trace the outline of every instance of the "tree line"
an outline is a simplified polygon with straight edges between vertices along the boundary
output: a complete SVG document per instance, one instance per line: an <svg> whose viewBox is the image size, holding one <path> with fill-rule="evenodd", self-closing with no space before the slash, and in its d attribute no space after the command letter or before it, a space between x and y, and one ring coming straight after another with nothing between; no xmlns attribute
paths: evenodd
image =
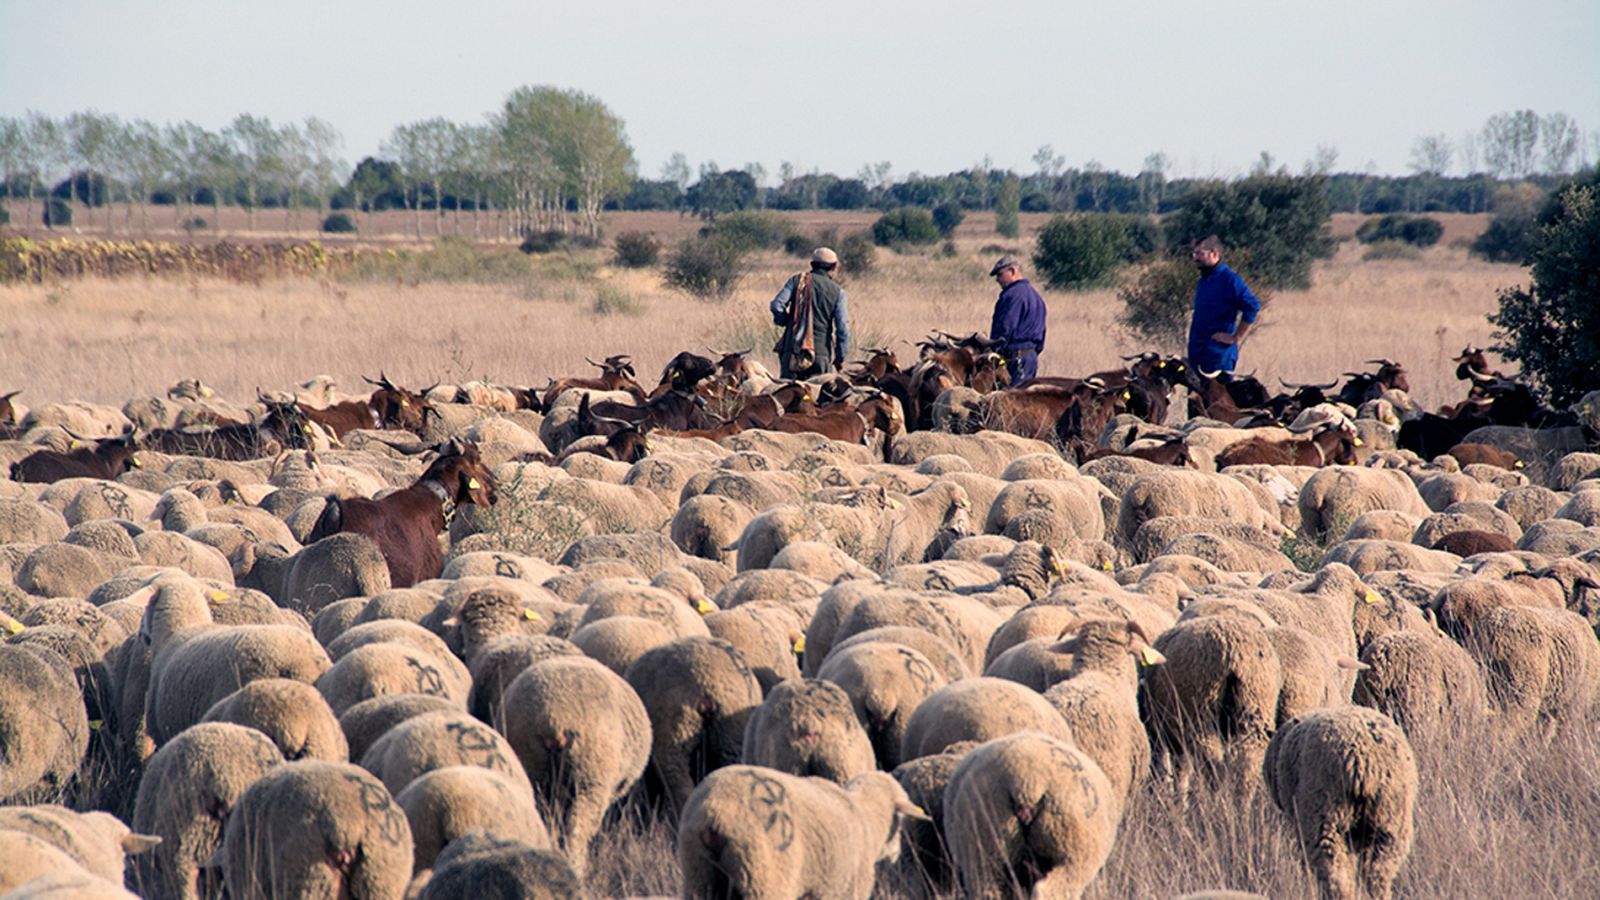
<svg viewBox="0 0 1600 900"><path fill-rule="evenodd" d="M410 211L414 235L443 233L446 211L469 212L474 234L481 237L485 226L506 236L549 231L597 233L602 210L675 210L710 218L738 209L868 209L993 210L1004 219L1023 212L1171 213L1217 179L1173 178L1171 157L1154 152L1132 176L1092 163L1072 168L1047 144L1033 156L1034 170L1024 174L997 168L987 160L961 172L894 178L888 161L865 166L852 177L802 170L786 161L772 184L760 163L729 170L706 162L695 177L684 154L674 154L657 178L640 178L623 122L598 99L575 90L521 86L478 124L435 118L395 126L376 154L351 165L341 157L343 138L335 127L317 118L282 124L245 113L217 132L189 122L160 124L85 110L58 120L38 113L0 118L0 188L9 199L50 197L43 214L69 220L72 204L103 213L106 228L114 230L112 202L124 202L124 228L131 228L134 205L145 226L149 203L171 205L174 223L197 222L193 209L229 205L246 209L252 229L259 209L280 209L292 229L302 210ZM1444 134L1421 135L1412 146L1410 174L1397 176L1335 170L1338 153L1321 146L1300 174L1321 175L1331 210L1364 213L1489 211L1506 182L1530 181L1545 190L1588 161L1591 142L1570 116L1522 110L1491 116L1481 128L1453 140ZM1263 152L1250 175L1288 174L1288 168Z"/></svg>

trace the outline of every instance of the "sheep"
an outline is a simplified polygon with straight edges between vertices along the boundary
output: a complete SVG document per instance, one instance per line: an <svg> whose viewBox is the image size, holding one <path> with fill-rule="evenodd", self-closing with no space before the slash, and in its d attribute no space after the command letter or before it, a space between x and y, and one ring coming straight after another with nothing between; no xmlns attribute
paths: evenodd
<svg viewBox="0 0 1600 900"><path fill-rule="evenodd" d="M393 799L406 816L413 839L413 867L416 872L431 868L440 852L453 841L466 834L477 832L517 841L541 849L550 848L550 838L531 798L501 774L473 766L450 766L430 771L413 781Z"/></svg>
<svg viewBox="0 0 1600 900"><path fill-rule="evenodd" d="M440 697L449 701L454 708L465 709L469 684L456 673L460 662L452 659L453 665L447 665L431 653L401 644L381 642L359 647L347 653L316 680L315 685L336 715L341 716L357 703L385 695L415 693Z"/></svg>
<svg viewBox="0 0 1600 900"><path fill-rule="evenodd" d="M128 826L107 812L76 812L58 805L0 807L0 831L27 833L65 853L91 874L120 886L126 877L128 857L148 852L162 842L162 837L132 832Z"/></svg>
<svg viewBox="0 0 1600 900"><path fill-rule="evenodd" d="M309 631L288 625L219 626L212 624L207 602L217 597L200 598L189 592L164 585L145 588L153 594L141 622L139 638L151 652L145 716L151 738L158 746L201 718L217 701L256 679L284 678L313 683L332 667L328 656Z"/></svg>
<svg viewBox="0 0 1600 900"><path fill-rule="evenodd" d="M1068 725L1075 745L1099 766L1119 804L1125 804L1150 767L1149 741L1139 715L1137 695L1137 667L1163 664L1164 660L1135 623L1093 618L1075 626L1062 642L1060 652L1070 657L1071 665L1066 677L1044 692L1045 699L1059 712Z"/></svg>
<svg viewBox="0 0 1600 900"><path fill-rule="evenodd" d="M830 584L842 578L873 578L873 572L833 545L814 541L801 541L786 545L770 562L770 569L790 570L810 577L826 584Z"/></svg>
<svg viewBox="0 0 1600 900"><path fill-rule="evenodd" d="M1577 726L1586 721L1600 701L1600 646L1589 623L1582 616L1564 609L1547 609L1506 605L1489 611L1480 618L1465 646L1490 674L1490 698L1509 726L1518 732L1533 729L1546 740L1560 728Z"/></svg>
<svg viewBox="0 0 1600 900"><path fill-rule="evenodd" d="M1373 539L1400 542L1409 542L1421 521L1420 517L1395 510L1379 509L1363 513L1353 521L1340 539L1342 541Z"/></svg>
<svg viewBox="0 0 1600 900"><path fill-rule="evenodd" d="M649 716L652 740L651 763L660 775L671 805L683 810L695 783L704 773L737 761L747 721L763 700L759 682L737 650L724 640L689 636L649 650L627 669L626 680L642 701Z"/></svg>
<svg viewBox="0 0 1600 900"><path fill-rule="evenodd" d="M865 900L873 894L876 864L897 858L900 848L900 816L927 817L909 801L903 788L887 773L866 772L842 787L824 779L802 778L760 767L739 765L713 772L696 789L687 804L678 830L677 849L685 897L821 897Z"/></svg>
<svg viewBox="0 0 1600 900"><path fill-rule="evenodd" d="M531 797L532 787L511 747L501 735L458 709L420 714L396 723L374 742L361 757L360 765L379 779L395 795L416 778L431 770L452 765L478 766L504 775Z"/></svg>
<svg viewBox="0 0 1600 900"><path fill-rule="evenodd" d="M1414 812L1418 787L1418 772L1414 753L1404 731L1384 714L1357 705L1312 712L1289 723L1272 738L1264 763L1265 779L1274 803L1292 819L1323 898L1390 898L1393 881L1410 852L1414 835Z"/></svg>
<svg viewBox="0 0 1600 900"><path fill-rule="evenodd" d="M836 642L877 627L910 625L927 631L948 642L958 653L971 671L980 671L983 655L990 636L1003 620L1002 614L978 602L951 595L902 591L886 591L865 598L855 605L839 626L834 637Z"/></svg>
<svg viewBox="0 0 1600 900"><path fill-rule="evenodd" d="M287 679L264 679L249 683L218 701L200 720L207 722L230 722L254 728L271 738L288 761L309 758L341 762L348 761L349 753L347 740L333 712L316 688L299 681Z"/></svg>
<svg viewBox="0 0 1600 900"><path fill-rule="evenodd" d="M0 891L8 896L38 878L54 877L64 874L89 875L69 854L36 835L20 831L0 830L0 857L7 862L0 870Z"/></svg>
<svg viewBox="0 0 1600 900"><path fill-rule="evenodd" d="M910 819L904 823L904 843L911 853L911 863L927 876L933 886L942 889L949 888L953 873L947 851L943 830L945 790L961 760L979 744L972 742L961 742L948 747L939 754L919 758L897 766L891 773L906 792L909 800L927 814L928 820Z"/></svg>
<svg viewBox="0 0 1600 900"><path fill-rule="evenodd" d="M587 896L579 877L559 854L477 831L454 840L440 852L432 870L421 872L407 888L406 896L422 900L450 900L467 896L489 900L565 900Z"/></svg>
<svg viewBox="0 0 1600 900"><path fill-rule="evenodd" d="M567 606L546 589L530 584L489 584L474 589L464 583L447 591L445 603L457 607L453 618L459 631L461 656L470 664L482 647L498 638L511 635L543 633Z"/></svg>
<svg viewBox="0 0 1600 900"><path fill-rule="evenodd" d="M1009 521L1029 511L1039 511L1061 521L1063 537L1099 540L1105 536L1106 525L1102 495L1108 493L1097 481L1088 478L1072 477L1064 480L1047 480L1037 479L1012 482L999 493L989 507L983 522L982 532L992 534L1006 533Z"/></svg>
<svg viewBox="0 0 1600 900"><path fill-rule="evenodd" d="M1360 661L1368 667L1358 673L1352 697L1355 703L1383 712L1402 727L1413 744L1427 744L1481 725L1488 715L1487 691L1474 659L1462 647L1433 630L1425 632L1403 631L1380 635L1364 647Z"/></svg>
<svg viewBox="0 0 1600 900"><path fill-rule="evenodd" d="M26 881L4 896L13 900L49 900L54 897L66 900L138 900L138 896L126 890L117 883L101 878L81 869L70 870L64 868Z"/></svg>
<svg viewBox="0 0 1600 900"><path fill-rule="evenodd" d="M935 692L920 704L908 719L901 745L900 762L938 753L951 744L966 740L985 741L1026 730L1032 730L1071 743L1071 731L1059 711L1037 692L1014 682L988 677L977 677L954 682Z"/></svg>
<svg viewBox="0 0 1600 900"><path fill-rule="evenodd" d="M1526 530L1517 544L1517 549L1538 553L1550 557L1576 556L1600 547L1600 528L1587 527L1570 520L1554 518L1531 524Z"/></svg>
<svg viewBox="0 0 1600 900"><path fill-rule="evenodd" d="M1405 541L1373 538L1343 540L1329 548L1323 557L1323 564L1336 562L1346 565L1362 576L1378 572L1404 570L1415 572L1449 573L1454 571L1460 559L1447 551L1428 549Z"/></svg>
<svg viewBox="0 0 1600 900"><path fill-rule="evenodd" d="M890 499L881 487L871 486L856 489L843 497L841 503L813 502L769 508L751 519L737 539L737 571L768 568L772 560L787 544L802 541L820 541L837 546L863 565L873 567L881 561L882 545L880 540L886 523Z"/></svg>
<svg viewBox="0 0 1600 900"><path fill-rule="evenodd" d="M1275 534L1283 530L1277 519L1276 509L1268 511L1242 481L1223 475L1167 467L1135 478L1122 494L1115 530L1116 539L1129 545L1145 521L1161 516L1201 515L1228 519Z"/></svg>
<svg viewBox="0 0 1600 900"><path fill-rule="evenodd" d="M826 680L794 681L778 684L750 719L744 737L741 763L763 766L794 775L821 777L843 785L861 773L875 769L874 749L856 715L850 696L838 686Z"/></svg>
<svg viewBox="0 0 1600 900"><path fill-rule="evenodd" d="M796 654L802 649L803 625L801 617L787 608L768 604L745 604L736 608L709 613L704 620L712 637L727 641L737 649L760 683L765 696L782 682L801 678Z"/></svg>
<svg viewBox="0 0 1600 900"><path fill-rule="evenodd" d="M1239 616L1221 615L1182 620L1155 639L1154 647L1168 662L1151 670L1142 685L1142 708L1146 709L1153 757L1160 770L1178 775L1184 785L1196 770L1214 785L1230 777L1248 793L1275 727L1284 673L1265 627Z"/></svg>
<svg viewBox="0 0 1600 900"><path fill-rule="evenodd" d="M374 743L396 724L424 713L458 710L458 705L443 697L411 693L378 696L353 705L339 717L340 726L346 737L352 760L359 760Z"/></svg>
<svg viewBox="0 0 1600 900"><path fill-rule="evenodd" d="M389 590L391 585L388 564L377 544L369 537L351 532L341 532L312 543L296 553L278 597L284 605L307 614L314 614L328 604L348 597L377 595Z"/></svg>
<svg viewBox="0 0 1600 900"><path fill-rule="evenodd" d="M642 700L622 677L594 661L581 657L560 656L547 659L524 670L506 690L503 709L505 736L546 803L550 804L553 826L575 871L588 871L588 858L606 812L628 792L643 774L653 747L653 723Z"/></svg>
<svg viewBox="0 0 1600 900"><path fill-rule="evenodd" d="M965 895L986 898L1012 896L1077 898L1094 878L1110 852L1122 814L1122 806L1098 765L1068 740L1026 730L985 743L968 753L957 766L944 793L944 832Z"/></svg>
<svg viewBox="0 0 1600 900"><path fill-rule="evenodd" d="M901 763L901 748L907 724L915 710L930 696L950 682L924 654L909 646L884 639L838 648L819 669L816 678L838 685L846 694L858 720L865 730L879 766L886 771Z"/></svg>
<svg viewBox="0 0 1600 900"><path fill-rule="evenodd" d="M413 842L407 819L383 784L354 765L308 759L280 766L263 776L246 790L228 817L220 859L230 897L311 898L400 896L412 872Z"/></svg>
<svg viewBox="0 0 1600 900"><path fill-rule="evenodd" d="M632 615L658 622L678 637L709 636L703 617L715 608L706 600L691 604L687 599L669 591L630 580L618 579L603 579L589 586L577 598L578 605L585 609L578 623L579 628L611 616Z"/></svg>
<svg viewBox="0 0 1600 900"><path fill-rule="evenodd" d="M464 683L470 677L468 669L454 654L445 640L420 624L400 619L379 619L354 625L327 643L329 657L336 663L356 650L373 644L388 643L402 645L426 654L451 671L456 680Z"/></svg>
<svg viewBox="0 0 1600 900"><path fill-rule="evenodd" d="M202 865L221 845L224 825L231 810L250 785L285 760L270 739L250 727L215 722L193 725L157 751L147 762L130 822L135 831L159 836L163 842L151 853L136 858L137 885L144 894L192 900L213 894L219 885L207 885Z"/></svg>
<svg viewBox="0 0 1600 900"><path fill-rule="evenodd" d="M0 804L12 803L41 789L51 791L62 789L77 770L88 749L89 727L86 709L69 664L51 649L26 645L0 644L0 702L0 780Z"/></svg>
<svg viewBox="0 0 1600 900"><path fill-rule="evenodd" d="M1422 518L1432 512L1408 475L1397 470L1360 467L1326 467L1307 480L1300 493L1301 530L1309 537L1320 540L1324 535L1348 528L1361 514L1378 509L1390 509Z"/></svg>
<svg viewBox="0 0 1600 900"><path fill-rule="evenodd" d="M648 651L676 640L678 636L658 621L630 615L617 615L603 618L578 628L572 635L571 641L583 654L599 662L619 675Z"/></svg>
<svg viewBox="0 0 1600 900"><path fill-rule="evenodd" d="M503 724L500 717L501 702L506 688L527 668L541 661L557 656L582 656L585 652L571 641L547 635L531 635L517 634L495 639L485 646L474 656L469 675L468 712L499 729Z"/></svg>
<svg viewBox="0 0 1600 900"><path fill-rule="evenodd" d="M81 546L60 542L42 544L27 554L15 571L14 580L16 585L31 594L41 597L84 597L97 585L111 576L120 565L114 564L113 558Z"/></svg>
<svg viewBox="0 0 1600 900"><path fill-rule="evenodd" d="M51 506L32 500L12 498L0 498L0 543L9 544L21 543L42 544L63 540L69 532L69 526L63 516Z"/></svg>
<svg viewBox="0 0 1600 900"><path fill-rule="evenodd" d="M827 583L802 573L780 568L750 570L736 574L726 582L711 600L713 606L722 609L731 609L744 605L758 605L779 606L808 617L818 604L821 596L829 588Z"/></svg>

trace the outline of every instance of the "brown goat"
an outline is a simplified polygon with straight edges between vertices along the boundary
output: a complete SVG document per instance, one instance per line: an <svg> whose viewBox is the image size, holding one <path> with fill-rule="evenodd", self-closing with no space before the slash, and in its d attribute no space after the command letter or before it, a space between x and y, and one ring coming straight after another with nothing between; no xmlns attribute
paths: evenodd
<svg viewBox="0 0 1600 900"><path fill-rule="evenodd" d="M447 505L452 512L462 504L494 505L497 498L494 481L474 444L451 441L414 484L378 499L330 497L306 544L337 533L348 532L366 535L376 543L388 564L392 587L409 587L423 580L438 577L442 569L442 556L438 536L448 523Z"/></svg>
<svg viewBox="0 0 1600 900"><path fill-rule="evenodd" d="M76 477L113 480L130 469L139 465L134 456L135 448L132 436L126 433L120 437L96 442L92 447L86 444L64 453L46 449L36 451L10 466L10 479L15 482L50 483Z"/></svg>
<svg viewBox="0 0 1600 900"><path fill-rule="evenodd" d="M1511 452L1491 445L1476 443L1459 443L1450 449L1449 454L1463 466L1474 463L1487 464L1511 471L1524 468L1525 464Z"/></svg>
<svg viewBox="0 0 1600 900"><path fill-rule="evenodd" d="M1228 447L1216 456L1216 465L1219 470L1233 465L1285 465L1315 467L1337 464L1353 464L1355 460L1354 448L1360 444L1352 429L1331 425L1320 429L1307 438L1273 439L1265 437L1252 437Z"/></svg>
<svg viewBox="0 0 1600 900"><path fill-rule="evenodd" d="M613 355L605 358L604 362L596 362L586 357L585 361L600 368L602 374L597 378L566 377L556 380L543 392L542 405L545 410L549 410L557 398L566 391L574 388L596 391L626 391L642 404L647 398L645 392L635 379L636 374L631 362L631 357L626 355Z"/></svg>
<svg viewBox="0 0 1600 900"><path fill-rule="evenodd" d="M1464 530L1447 533L1434 542L1432 549L1445 551L1464 558L1482 553L1509 552L1516 549L1515 545L1507 536L1497 533L1478 530Z"/></svg>

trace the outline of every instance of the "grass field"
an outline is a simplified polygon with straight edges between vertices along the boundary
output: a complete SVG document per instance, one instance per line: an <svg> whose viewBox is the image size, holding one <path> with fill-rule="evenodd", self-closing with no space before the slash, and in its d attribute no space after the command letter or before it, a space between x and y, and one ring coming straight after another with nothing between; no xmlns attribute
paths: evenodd
<svg viewBox="0 0 1600 900"><path fill-rule="evenodd" d="M22 388L30 405L73 398L118 403L137 393L159 393L179 378L198 377L230 397L246 397L326 372L350 390L381 370L407 385L483 378L514 384L543 384L547 377L586 372L584 358L631 352L647 374L681 349L754 347L771 361L766 302L801 261L775 252L753 256L741 283L727 302L706 302L665 288L658 271L614 268L605 249L535 258L447 241L422 267L384 269L326 279L283 279L259 284L156 278L0 286L0 391ZM1345 240L1334 258L1317 265L1311 290L1278 293L1244 349L1242 368L1267 380L1326 381L1372 357L1391 357L1408 365L1416 398L1432 407L1461 394L1448 362L1466 343L1488 344L1497 288L1527 280L1525 270L1468 258L1459 240L1483 228L1483 217L1446 216L1447 238L1415 259L1364 261L1362 246ZM1032 236L1001 240L983 215L973 215L956 235L956 254L879 252L875 273L845 274L857 347L916 340L934 327L962 333L986 329L997 288L986 270L1000 251L1029 252ZM1078 374L1119 364L1118 355L1145 348L1115 325L1121 304L1112 290L1072 293L1046 290L1051 330L1040 368L1046 374ZM697 221L671 213L628 213L607 218L606 231L655 230L666 240L693 231ZM849 230L869 224L871 213L795 214L802 231ZM1336 235L1351 234L1360 217L1339 216L1333 224ZM283 217L282 211L264 211L260 223ZM1030 216L1024 229L1035 229L1046 217ZM903 358L915 348L898 344Z"/></svg>

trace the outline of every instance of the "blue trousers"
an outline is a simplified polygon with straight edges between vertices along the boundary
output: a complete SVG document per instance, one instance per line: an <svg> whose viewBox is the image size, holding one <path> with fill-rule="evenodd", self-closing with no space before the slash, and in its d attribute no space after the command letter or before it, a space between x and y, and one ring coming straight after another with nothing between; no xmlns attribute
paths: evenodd
<svg viewBox="0 0 1600 900"><path fill-rule="evenodd" d="M1027 350L1018 353L1007 359L1007 370L1010 377L1012 387L1018 387L1027 382L1032 380L1037 376L1038 362L1037 351Z"/></svg>

